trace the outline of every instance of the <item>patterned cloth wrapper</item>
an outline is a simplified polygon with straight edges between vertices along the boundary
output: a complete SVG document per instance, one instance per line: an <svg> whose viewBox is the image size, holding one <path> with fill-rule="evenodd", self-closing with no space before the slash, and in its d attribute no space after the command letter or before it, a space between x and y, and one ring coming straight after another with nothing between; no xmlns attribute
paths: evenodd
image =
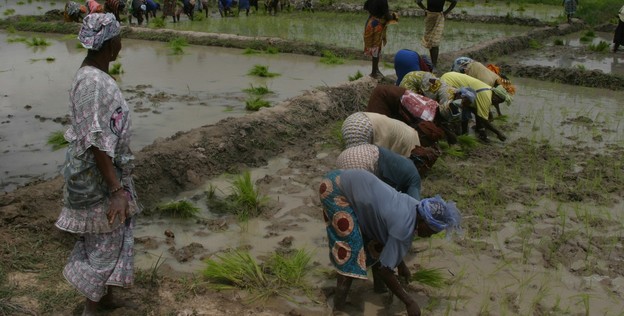
<svg viewBox="0 0 624 316"><path fill-rule="evenodd" d="M419 214L425 221L428 226L436 233L446 230L448 238L451 234L451 232L460 231L461 216L453 201L445 202L438 194L434 197L421 200L417 208Z"/></svg>
<svg viewBox="0 0 624 316"><path fill-rule="evenodd" d="M112 13L93 13L88 15L84 18L82 27L79 33L78 38L84 48L97 51L101 48L104 42L120 34L121 28L120 24Z"/></svg>
<svg viewBox="0 0 624 316"><path fill-rule="evenodd" d="M108 286L129 287L133 284L134 279L133 272L133 250L134 242L133 231L135 219L130 218L122 225L110 233L100 234L84 234L76 243L68 261L63 270L64 277L70 283L82 294L90 300L97 302L107 293Z"/></svg>
<svg viewBox="0 0 624 316"><path fill-rule="evenodd" d="M504 100L503 102L508 106L510 106L513 100L513 98L502 85L500 85L493 88L492 87L492 92L496 94L499 97Z"/></svg>
<svg viewBox="0 0 624 316"><path fill-rule="evenodd" d="M577 0L564 0L564 9L566 14L575 14L577 7Z"/></svg>
<svg viewBox="0 0 624 316"><path fill-rule="evenodd" d="M365 239L361 232L353 209L346 198L342 193L339 186L340 182L340 170L334 170L325 175L319 187L319 195L323 208L323 215L326 226L328 241L330 260L339 274L350 277L361 279L367 279L367 267L373 264L377 261L374 256L379 254L383 248L377 243Z"/></svg>
<svg viewBox="0 0 624 316"><path fill-rule="evenodd" d="M379 57L382 48L385 44L386 32L386 28L387 24L385 19L381 19L374 16L369 16L365 26L364 37L364 54L371 57Z"/></svg>
<svg viewBox="0 0 624 316"><path fill-rule="evenodd" d="M445 17L442 12L435 12L427 11L425 19L425 30L424 35L422 41L423 46L429 49L433 47L438 47L441 41L444 28Z"/></svg>
<svg viewBox="0 0 624 316"><path fill-rule="evenodd" d="M400 86L419 94L423 95L436 101L443 106L453 101L456 89L437 77L432 73L424 71L412 71L404 76L403 80L400 82Z"/></svg>

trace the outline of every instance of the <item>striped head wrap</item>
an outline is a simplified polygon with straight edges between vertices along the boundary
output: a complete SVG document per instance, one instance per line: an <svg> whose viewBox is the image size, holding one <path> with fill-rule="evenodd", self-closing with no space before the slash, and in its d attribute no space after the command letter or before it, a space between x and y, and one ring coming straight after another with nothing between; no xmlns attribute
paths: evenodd
<svg viewBox="0 0 624 316"><path fill-rule="evenodd" d="M79 33L78 38L83 47L92 50L99 50L102 46L104 42L120 34L121 28L120 24L116 19L114 15L110 13L93 13L86 16L83 20L83 24Z"/></svg>
<svg viewBox="0 0 624 316"><path fill-rule="evenodd" d="M106 0L105 3L105 11L108 12L112 13L117 17L118 17L120 13L125 7L125 3L118 0Z"/></svg>
<svg viewBox="0 0 624 316"><path fill-rule="evenodd" d="M445 230L449 238L452 232L460 232L461 216L454 202L450 201L446 203L438 194L435 197L423 199L417 206L418 213L421 217L432 230L437 233Z"/></svg>

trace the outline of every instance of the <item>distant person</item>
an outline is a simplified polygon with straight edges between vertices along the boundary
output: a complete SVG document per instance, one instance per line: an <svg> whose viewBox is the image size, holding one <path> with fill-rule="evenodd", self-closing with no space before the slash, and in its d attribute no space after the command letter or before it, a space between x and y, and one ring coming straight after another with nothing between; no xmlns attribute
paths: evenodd
<svg viewBox="0 0 624 316"><path fill-rule="evenodd" d="M365 25L364 36L364 54L372 58L372 68L370 76L376 79L380 79L384 77L379 68L379 63L382 47L387 43L386 33L387 25L398 21L397 15L389 12L389 8L387 0L367 0L364 5L364 9L370 14Z"/></svg>
<svg viewBox="0 0 624 316"><path fill-rule="evenodd" d="M462 119L461 134L468 134L468 124L471 114L475 114L476 128L477 137L484 142L489 142L486 132L486 129L495 133L500 141L505 141L507 137L489 121L490 106L505 102L509 106L514 98L501 86L494 88L479 80L470 76L456 72L447 72L439 78L449 85L457 88L466 87L472 88L476 93L476 98L474 103L468 106L463 106L462 111Z"/></svg>
<svg viewBox="0 0 624 316"><path fill-rule="evenodd" d="M501 73L500 68L493 64L489 64L486 66L479 62L467 57L459 57L454 62L450 70L453 71L466 74L483 82L493 87L502 86L510 95L514 95L516 91L515 87L511 82L508 77ZM498 116L502 115L502 114L498 105L495 106Z"/></svg>
<svg viewBox="0 0 624 316"><path fill-rule="evenodd" d="M372 266L373 284L375 293L391 292L404 303L408 316L415 316L421 314L419 305L402 286L401 281L410 282L411 274L404 260L412 246L415 236L426 238L443 231L450 237L455 231L460 231L461 216L454 202L446 202L439 196L419 200L395 190L367 170L331 170L323 178L319 187L319 197L323 207L323 215L327 236L330 260L337 272L336 288L334 298L334 310L344 310L348 293L354 279L368 280L367 269Z"/></svg>
<svg viewBox="0 0 624 316"><path fill-rule="evenodd" d="M572 23L572 18L576 11L578 3L578 0L563 0L562 4L564 7L564 11L566 15L568 23Z"/></svg>
<svg viewBox="0 0 624 316"><path fill-rule="evenodd" d="M69 93L69 112L71 116L71 125L63 136L69 143L62 172L64 180L62 209L55 224L57 228L75 235L77 240L62 273L65 279L86 298L83 315L97 315L97 308L113 308L123 306L122 302L115 299L112 291L113 287L124 288L132 285L134 279L133 264L135 215L140 212L132 177L134 157L130 149L131 125L130 110L118 85L109 73L109 64L116 60L121 49L121 26L112 13L92 13L85 17L78 36L80 42L88 51L74 77Z"/></svg>
<svg viewBox="0 0 624 316"><path fill-rule="evenodd" d="M125 3L121 0L106 0L104 6L104 12L107 12L111 13L115 16L116 20L121 22L120 18L120 14L125 8Z"/></svg>
<svg viewBox="0 0 624 316"><path fill-rule="evenodd" d="M83 5L81 5L73 1L70 1L66 3L64 11L64 21L67 22L81 22L83 17L87 12L87 7Z"/></svg>
<svg viewBox="0 0 624 316"><path fill-rule="evenodd" d="M395 73L397 77L396 86L400 84L406 74L413 71L420 71L433 72L433 65L429 56L424 54L422 55L412 50L406 49L401 49L395 54L394 59L394 63Z"/></svg>
<svg viewBox="0 0 624 316"><path fill-rule="evenodd" d="M341 131L346 148L363 144L373 144L387 148L405 157L410 157L411 153L415 148L420 146L420 142L418 132L413 128L399 120L393 119L379 113L363 112L357 112L348 116L343 123Z"/></svg>
<svg viewBox="0 0 624 316"><path fill-rule="evenodd" d="M432 62L434 67L437 67L437 64L439 52L439 47L443 34L445 18L453 9L457 5L457 0L427 0L427 5L426 7L422 4L423 0L417 0L417 5L425 11L425 25L424 36L422 42L425 47L429 49ZM450 2L449 7L444 11L444 5L446 1Z"/></svg>
<svg viewBox="0 0 624 316"><path fill-rule="evenodd" d="M624 45L624 7L623 5L619 11L618 18L618 25L615 31L613 42L614 43L613 52L617 52L620 45Z"/></svg>
<svg viewBox="0 0 624 316"><path fill-rule="evenodd" d="M94 0L87 0L85 4L85 5L87 9L87 14L98 13L103 13L104 11L104 7L96 1Z"/></svg>
<svg viewBox="0 0 624 316"><path fill-rule="evenodd" d="M163 0L162 12L163 14L162 16L163 20L168 16L172 16L173 18L173 23L179 22L179 16L177 13L177 1L175 0Z"/></svg>

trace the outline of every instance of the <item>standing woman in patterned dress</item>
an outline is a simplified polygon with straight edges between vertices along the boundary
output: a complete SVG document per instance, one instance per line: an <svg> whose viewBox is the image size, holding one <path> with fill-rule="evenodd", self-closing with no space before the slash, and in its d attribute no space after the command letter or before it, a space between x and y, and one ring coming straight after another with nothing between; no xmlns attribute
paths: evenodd
<svg viewBox="0 0 624 316"><path fill-rule="evenodd" d="M364 10L368 11L369 16L365 25L364 36L364 54L372 58L372 70L370 76L376 79L380 79L384 77L378 67L382 48L387 43L386 34L386 29L388 24L398 22L397 14L389 12L389 8L387 0L367 0L364 5Z"/></svg>
<svg viewBox="0 0 624 316"><path fill-rule="evenodd" d="M63 206L55 226L64 231L75 234L78 239L63 271L65 279L87 298L82 315L95 315L97 307L112 308L123 306L121 302L113 299L112 287L130 287L133 282L133 228L135 224L135 215L140 212L131 175L133 156L129 146L130 136L130 110L116 82L108 73L110 63L116 59L121 49L120 24L112 13L92 13L84 18L78 38L88 52L74 78L70 91L70 112L72 124L64 135L69 144L62 173L65 179Z"/></svg>

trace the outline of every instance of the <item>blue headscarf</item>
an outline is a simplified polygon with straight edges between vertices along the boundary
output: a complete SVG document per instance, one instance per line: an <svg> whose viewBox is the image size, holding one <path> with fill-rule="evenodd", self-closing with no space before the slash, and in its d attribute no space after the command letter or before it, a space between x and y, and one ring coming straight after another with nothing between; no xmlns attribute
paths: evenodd
<svg viewBox="0 0 624 316"><path fill-rule="evenodd" d="M448 236L450 236L452 232L460 232L461 216L454 202L450 201L446 203L438 194L434 197L421 200L417 207L418 213L421 217L432 230L437 233L445 230Z"/></svg>
<svg viewBox="0 0 624 316"><path fill-rule="evenodd" d="M473 88L467 87L461 87L460 89L459 87L458 93L460 94L461 98L465 98L469 99L471 104L472 104L475 102L476 96L476 92Z"/></svg>

